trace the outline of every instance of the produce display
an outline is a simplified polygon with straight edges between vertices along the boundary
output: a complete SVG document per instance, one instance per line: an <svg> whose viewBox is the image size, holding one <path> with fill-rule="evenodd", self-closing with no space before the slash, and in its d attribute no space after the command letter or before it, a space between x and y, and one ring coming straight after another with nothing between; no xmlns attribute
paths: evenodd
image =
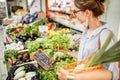
<svg viewBox="0 0 120 80"><path fill-rule="evenodd" d="M30 56L30 55L29 51L24 51L20 52L16 50L12 49L14 50L5 50L4 52L5 56L4 54L6 65L7 65L7 69L11 68L9 67L12 66L24 63L29 62L31 61Z"/></svg>
<svg viewBox="0 0 120 80"><path fill-rule="evenodd" d="M8 71L9 71L8 74L7 80L58 80L58 77L56 73L57 69L64 65L71 63L76 61L77 60L67 54L70 50L71 51L77 52L79 50L75 48L78 48L79 43L78 42L80 41L74 41L74 39L80 37L80 34L79 36L76 34L72 34L70 29L64 28L63 29L61 28L57 29L56 26L54 30L52 27L53 26L48 23L46 24L47 20L48 19L40 19L42 20L38 20L30 24L25 27L23 27L21 31L17 34L13 33L14 32L14 28L15 27L11 28L8 29L13 29L9 31L7 28L7 30L9 33L10 34L12 33L15 35L11 37L10 37L13 41L12 43L8 44L6 44L6 49L4 53L5 55L5 60ZM40 65L37 70L39 72L33 71L28 71L30 72L29 74L35 75L39 73L41 78L39 79L34 79L31 77L30 76L32 75L29 75L30 78L28 79L26 75L27 74L29 73L25 70L24 66L18 67L18 65L23 65L21 64L27 63L33 61L33 57L34 53L39 49L41 49L50 59L54 60L54 62L49 70L44 70ZM50 35L46 35L43 39L43 37L41 37L41 33L39 31L39 25L50 25L48 27L50 28L47 33ZM22 53L19 51L26 49L29 51L27 52L22 52ZM12 68L13 71L11 71L11 69ZM12 72L12 76L11 73L11 72Z"/></svg>
<svg viewBox="0 0 120 80"><path fill-rule="evenodd" d="M42 80L41 77L41 76L38 72L37 67L32 64L24 64L26 65L16 66L11 67L8 73L8 76L6 80Z"/></svg>
<svg viewBox="0 0 120 80"><path fill-rule="evenodd" d="M71 57L66 54L60 52L56 52L55 54L56 58L57 56L56 61L51 68L47 71L46 71L41 68L39 68L39 73L41 74L42 80L58 80L58 77L56 73L57 69L63 66L64 65L71 63L76 61L77 60Z"/></svg>
<svg viewBox="0 0 120 80"><path fill-rule="evenodd" d="M18 51L14 50L7 50L5 51L4 52L4 56L7 67L8 70L9 66L9 64L10 62L10 65L12 65L16 62L16 58L17 54ZM8 60L9 62L8 64Z"/></svg>
<svg viewBox="0 0 120 80"><path fill-rule="evenodd" d="M14 21L11 24L7 25L5 29L8 36L13 41L8 44L6 42L4 54L5 63L7 68L8 74L6 80L59 80L58 77L57 72L60 72L60 68L62 68L69 71L69 72L80 73L94 70L101 69L103 68L103 64L120 61L120 41L119 41L109 49L107 50L106 50L113 36L112 33L110 33L102 48L96 52L86 60L78 62L76 58L71 57L68 53L76 53L76 56L77 55L79 48L81 34L77 33L81 33L84 29L81 23L73 16L68 16L72 14L73 14L72 5L69 0L65 2L64 4L62 0L60 1L56 1L51 5L49 5L49 19L45 18L41 19L38 19L38 12L31 14L26 13L24 10L18 10L14 13L18 15L13 15L13 18L17 20L18 17L20 23ZM50 67L49 68L45 70L46 66ZM41 50L41 52L37 52L37 50ZM58 25L55 23L61 24L63 25ZM41 61L42 65L38 63ZM25 16L21 16L21 14L23 15ZM37 59L34 58L36 57ZM36 63L31 63L34 62Z"/></svg>
<svg viewBox="0 0 120 80"><path fill-rule="evenodd" d="M25 42L30 39L31 40L33 40L39 37L40 35L40 33L38 27L40 25L46 24L44 23L48 20L46 19L41 19L39 20L38 20L28 25L24 25L16 23L14 23L7 26L9 27L6 27L6 31L8 35L9 37L10 35L10 38L14 41L19 42L17 41ZM13 28L10 27L11 25L12 27Z"/></svg>
<svg viewBox="0 0 120 80"><path fill-rule="evenodd" d="M17 35L21 34L21 32L23 29L23 27L19 27L17 28L13 28L7 29L7 33L9 37L10 35L10 37L13 41Z"/></svg>
<svg viewBox="0 0 120 80"><path fill-rule="evenodd" d="M20 42L19 41L24 43L25 42L28 40L36 40L39 36L37 34L34 33L30 34L18 35L16 37L16 42Z"/></svg>
<svg viewBox="0 0 120 80"><path fill-rule="evenodd" d="M43 39L41 38L42 39L38 39L34 41L27 41L25 44L26 48L29 49L30 52L34 52L35 51L39 48L43 49L43 50L47 49L51 49L52 51L57 50L59 51L61 49L65 51L63 52L68 52L69 49L72 49L78 47L79 43L74 42L73 40L75 37L71 35L71 37L69 34L69 36L66 34L55 34L51 35Z"/></svg>
<svg viewBox="0 0 120 80"><path fill-rule="evenodd" d="M19 50L17 51L21 50L25 49L25 48L22 42L19 41L18 43L15 42L8 44L5 45L7 51L8 50Z"/></svg>
<svg viewBox="0 0 120 80"><path fill-rule="evenodd" d="M7 28L5 29L10 29L14 28L25 27L26 25L21 24L23 23L17 23L19 22L15 21L13 22L5 27Z"/></svg>

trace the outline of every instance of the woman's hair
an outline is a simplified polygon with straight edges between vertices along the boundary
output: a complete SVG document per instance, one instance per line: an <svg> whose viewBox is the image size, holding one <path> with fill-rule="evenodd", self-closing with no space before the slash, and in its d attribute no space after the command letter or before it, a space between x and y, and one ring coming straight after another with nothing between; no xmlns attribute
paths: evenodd
<svg viewBox="0 0 120 80"><path fill-rule="evenodd" d="M92 11L95 17L97 17L103 14L104 12L104 7L103 2L104 4L105 0L74 0L74 3L76 7L83 11L87 10L87 9Z"/></svg>

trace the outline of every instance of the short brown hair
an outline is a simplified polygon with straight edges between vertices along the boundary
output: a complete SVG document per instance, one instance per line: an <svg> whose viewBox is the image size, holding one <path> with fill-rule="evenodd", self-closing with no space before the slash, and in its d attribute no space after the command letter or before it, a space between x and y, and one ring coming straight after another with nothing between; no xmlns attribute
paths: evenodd
<svg viewBox="0 0 120 80"><path fill-rule="evenodd" d="M87 9L92 11L95 17L97 17L103 14L104 12L104 7L103 2L104 4L105 0L74 0L74 3L76 7L83 11L87 10Z"/></svg>

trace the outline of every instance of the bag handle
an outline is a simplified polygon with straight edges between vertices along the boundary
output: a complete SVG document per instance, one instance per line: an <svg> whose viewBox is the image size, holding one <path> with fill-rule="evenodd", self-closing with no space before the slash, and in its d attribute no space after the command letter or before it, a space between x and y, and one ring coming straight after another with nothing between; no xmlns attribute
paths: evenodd
<svg viewBox="0 0 120 80"><path fill-rule="evenodd" d="M101 47L100 35L100 33L104 30L108 28L104 28L99 32L98 37L98 49L102 48Z"/></svg>

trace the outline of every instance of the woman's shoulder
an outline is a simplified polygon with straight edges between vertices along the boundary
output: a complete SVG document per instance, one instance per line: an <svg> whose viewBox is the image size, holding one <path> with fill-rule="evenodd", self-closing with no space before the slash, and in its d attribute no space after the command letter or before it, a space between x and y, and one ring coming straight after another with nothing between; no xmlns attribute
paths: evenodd
<svg viewBox="0 0 120 80"><path fill-rule="evenodd" d="M106 23L105 23L101 26L100 33L102 35L108 36L110 32L111 33L114 35L113 31L109 28L110 26Z"/></svg>
<svg viewBox="0 0 120 80"><path fill-rule="evenodd" d="M100 34L108 35L109 33L113 33L114 34L112 30L106 27L104 29L100 31Z"/></svg>

